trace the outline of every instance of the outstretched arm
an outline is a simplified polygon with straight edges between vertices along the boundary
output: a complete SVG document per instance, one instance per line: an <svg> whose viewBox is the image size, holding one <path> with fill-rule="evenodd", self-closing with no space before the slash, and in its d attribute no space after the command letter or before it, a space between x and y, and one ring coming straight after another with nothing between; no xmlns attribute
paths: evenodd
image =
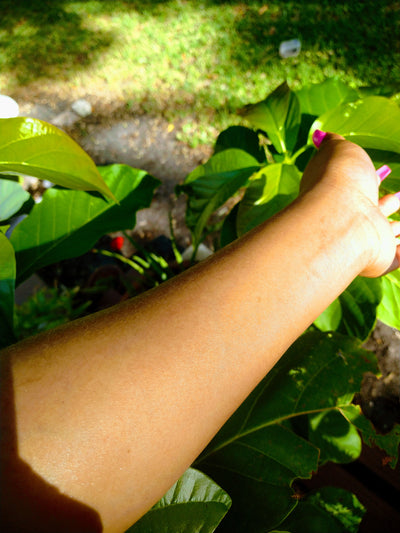
<svg viewBox="0 0 400 533"><path fill-rule="evenodd" d="M81 531L123 532L158 500L193 461L228 418L292 343L328 305L359 274L376 277L399 264L396 243L397 226L389 224L385 217L399 209L399 199L393 195L378 202L378 183L372 163L360 148L334 135L327 135L318 153L306 169L299 198L284 211L207 260L154 290L121 305L17 344L3 353L7 366L3 383L8 392L3 403L15 419L15 446L3 446L2 459L7 466L8 453L16 453L26 467L52 489L96 512L97 519ZM18 512L18 484L23 485L25 469L7 469L1 484L17 487L9 493L7 505L11 515Z"/></svg>

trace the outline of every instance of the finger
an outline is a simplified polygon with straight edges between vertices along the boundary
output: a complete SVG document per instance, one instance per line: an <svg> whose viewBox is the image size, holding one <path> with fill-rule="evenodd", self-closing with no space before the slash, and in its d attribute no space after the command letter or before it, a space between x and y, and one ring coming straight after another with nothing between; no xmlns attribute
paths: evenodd
<svg viewBox="0 0 400 533"><path fill-rule="evenodd" d="M329 133L318 129L313 132L312 139L314 144L317 149L319 149L323 141L330 140L344 140L344 137L334 133Z"/></svg>
<svg viewBox="0 0 400 533"><path fill-rule="evenodd" d="M387 165L384 165L382 166L376 170L376 173L379 179L380 184L382 181L388 177L391 172L391 168Z"/></svg>
<svg viewBox="0 0 400 533"><path fill-rule="evenodd" d="M400 264L400 244L396 249L396 253L392 263L388 269L386 270L384 274L386 274L395 270L399 268Z"/></svg>
<svg viewBox="0 0 400 533"><path fill-rule="evenodd" d="M400 208L400 199L398 195L399 193L388 195L382 197L379 201L379 207L383 215L387 217L397 212Z"/></svg>
<svg viewBox="0 0 400 533"><path fill-rule="evenodd" d="M390 224L392 231L395 237L399 237L400 235L400 221L392 221Z"/></svg>

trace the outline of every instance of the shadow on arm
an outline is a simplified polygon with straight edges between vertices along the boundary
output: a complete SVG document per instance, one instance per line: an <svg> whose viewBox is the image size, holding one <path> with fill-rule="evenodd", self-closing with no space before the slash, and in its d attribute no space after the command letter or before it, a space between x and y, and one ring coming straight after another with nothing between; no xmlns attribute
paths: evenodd
<svg viewBox="0 0 400 533"><path fill-rule="evenodd" d="M87 506L62 494L59 490L48 483L35 473L28 464L21 459L18 454L18 440L16 432L16 423L12 377L8 357L2 356L0 360L1 382L0 407L0 481L1 485L0 494L0 530L9 533L19 532L52 533L101 533L103 529L99 514L94 510Z"/></svg>

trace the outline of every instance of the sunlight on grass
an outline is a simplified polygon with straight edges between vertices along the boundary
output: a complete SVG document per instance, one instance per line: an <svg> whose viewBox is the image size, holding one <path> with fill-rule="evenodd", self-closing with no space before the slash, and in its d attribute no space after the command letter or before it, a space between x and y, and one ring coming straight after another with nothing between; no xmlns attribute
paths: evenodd
<svg viewBox="0 0 400 533"><path fill-rule="evenodd" d="M354 86L384 83L398 87L400 80L400 49L395 37L399 30L399 5L392 2L343 2L336 4L323 0L317 5L313 2L223 2L207 0L201 2L177 0L161 2L107 1L70 1L55 0L49 3L3 0L3 17L0 23L0 92L11 94L21 86L40 86L51 91L61 90L72 98L94 95L126 103L132 110L164 115L168 120L184 122L180 137L193 143L209 141L217 131L234 121L233 116L237 108L262 98L286 78L293 88L336 75ZM298 57L282 60L278 53L280 41L295 37L302 39L302 51Z"/></svg>

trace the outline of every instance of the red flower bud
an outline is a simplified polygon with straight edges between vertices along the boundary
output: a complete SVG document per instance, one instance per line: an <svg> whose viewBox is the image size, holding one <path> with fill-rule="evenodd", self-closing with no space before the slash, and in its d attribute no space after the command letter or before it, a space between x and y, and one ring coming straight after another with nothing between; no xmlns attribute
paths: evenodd
<svg viewBox="0 0 400 533"><path fill-rule="evenodd" d="M115 251L119 251L122 249L124 242L124 237L120 236L116 236L118 237L113 238L110 243L110 248Z"/></svg>

